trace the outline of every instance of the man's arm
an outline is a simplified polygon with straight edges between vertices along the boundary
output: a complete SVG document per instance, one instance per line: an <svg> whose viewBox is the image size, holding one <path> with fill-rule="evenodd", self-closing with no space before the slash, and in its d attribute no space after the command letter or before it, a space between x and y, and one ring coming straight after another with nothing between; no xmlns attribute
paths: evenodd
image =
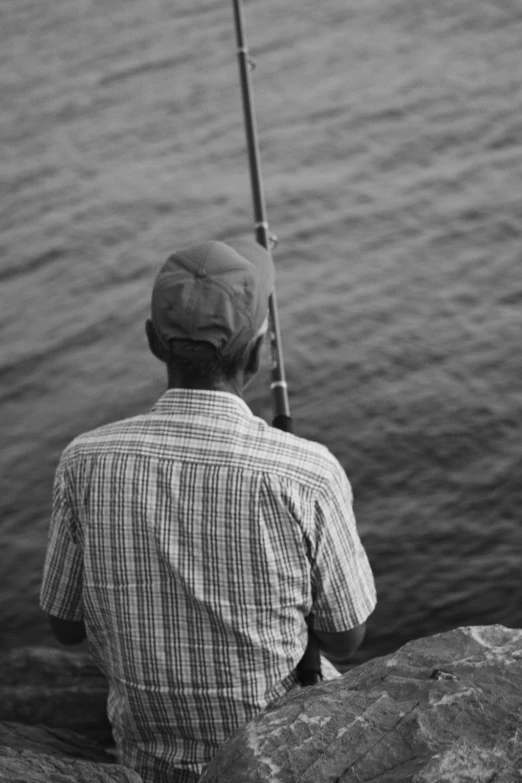
<svg viewBox="0 0 522 783"><path fill-rule="evenodd" d="M314 510L314 528L315 538L311 561L313 605L309 623L323 655L340 671L350 664L350 659L361 644L365 636L367 619L374 609L376 602L375 586L370 564L358 533L352 505L353 498L350 484L342 467L337 460L332 459L329 481L317 495Z"/></svg>
<svg viewBox="0 0 522 783"><path fill-rule="evenodd" d="M65 620L48 613L48 618L52 632L56 639L62 644L67 646L71 645L80 644L86 637L86 632L84 620L76 621Z"/></svg>
<svg viewBox="0 0 522 783"><path fill-rule="evenodd" d="M47 613L52 632L59 642L65 645L79 644L85 637L85 626L83 620L83 554L79 545L78 526L68 498L67 485L63 461L61 460L56 472L53 496L53 507L40 596L40 607Z"/></svg>

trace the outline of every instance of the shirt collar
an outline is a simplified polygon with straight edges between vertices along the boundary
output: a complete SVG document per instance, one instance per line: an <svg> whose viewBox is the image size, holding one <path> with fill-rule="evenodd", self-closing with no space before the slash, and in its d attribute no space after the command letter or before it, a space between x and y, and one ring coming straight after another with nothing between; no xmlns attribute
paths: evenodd
<svg viewBox="0 0 522 783"><path fill-rule="evenodd" d="M232 393L221 391L217 391L186 389L168 389L159 399L153 407L151 411L163 413L171 413L189 415L201 414L210 416L229 415L246 415L253 418L253 413L243 399Z"/></svg>

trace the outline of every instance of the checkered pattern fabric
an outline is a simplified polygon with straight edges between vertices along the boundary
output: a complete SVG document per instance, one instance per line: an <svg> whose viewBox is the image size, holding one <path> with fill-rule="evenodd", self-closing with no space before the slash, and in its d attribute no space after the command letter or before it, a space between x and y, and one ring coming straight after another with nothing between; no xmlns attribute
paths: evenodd
<svg viewBox="0 0 522 783"><path fill-rule="evenodd" d="M169 390L147 414L111 424L80 436L64 451L56 474L53 509L40 603L44 611L67 620L85 620L91 650L110 682L109 715L123 763L138 770L145 781L194 781L226 738L268 704L296 686L295 668L304 651L307 637L305 617L312 612L317 630L342 632L364 622L375 606L375 590L370 566L356 530L350 485L339 463L324 446L275 430L253 414L240 398L224 392Z"/></svg>

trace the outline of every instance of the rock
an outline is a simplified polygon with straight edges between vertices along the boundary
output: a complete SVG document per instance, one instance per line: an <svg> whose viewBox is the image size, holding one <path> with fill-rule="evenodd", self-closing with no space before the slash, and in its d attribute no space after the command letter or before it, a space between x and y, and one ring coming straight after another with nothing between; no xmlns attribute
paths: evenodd
<svg viewBox="0 0 522 783"><path fill-rule="evenodd" d="M222 747L201 778L200 783L353 783L374 781L380 783L513 783L522 779L522 631L498 626L464 628L409 643L395 653L366 663L335 680L289 694L236 732Z"/></svg>
<svg viewBox="0 0 522 783"><path fill-rule="evenodd" d="M51 728L62 728L79 733L87 737L107 744L112 742L111 730L106 711L108 688L106 680L88 653L79 653L49 648L19 648L0 655L0 720L28 724L41 724Z"/></svg>
<svg viewBox="0 0 522 783"><path fill-rule="evenodd" d="M104 677L88 654L44 648L20 648L0 656L0 782L5 783L108 783L140 783L141 779L138 774L115 763L115 756L109 751L112 747L112 735L106 712L108 687Z"/></svg>
<svg viewBox="0 0 522 783"><path fill-rule="evenodd" d="M73 783L141 783L141 778L136 772L115 764L102 764L34 752L27 750L15 750L11 748L0 746L0 782L5 783Z"/></svg>
<svg viewBox="0 0 522 783"><path fill-rule="evenodd" d="M51 755L64 755L74 758L105 763L114 763L116 757L107 751L104 746L91 740L80 734L62 729L50 728L43 726L35 726L11 722L2 722L0 726L0 746L8 747L14 750L29 750L33 752L44 753Z"/></svg>

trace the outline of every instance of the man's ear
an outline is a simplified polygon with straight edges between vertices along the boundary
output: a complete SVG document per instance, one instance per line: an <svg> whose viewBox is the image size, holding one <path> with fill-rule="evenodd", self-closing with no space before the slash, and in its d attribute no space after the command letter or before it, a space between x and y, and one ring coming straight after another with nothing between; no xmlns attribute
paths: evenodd
<svg viewBox="0 0 522 783"><path fill-rule="evenodd" d="M260 367L261 361L263 344L264 344L265 335L261 335L256 340L248 358L245 370L245 376L253 377L258 371Z"/></svg>
<svg viewBox="0 0 522 783"><path fill-rule="evenodd" d="M166 352L164 347L158 337L152 321L148 318L146 321L145 328L148 341L149 347L154 356L164 363L166 360Z"/></svg>

